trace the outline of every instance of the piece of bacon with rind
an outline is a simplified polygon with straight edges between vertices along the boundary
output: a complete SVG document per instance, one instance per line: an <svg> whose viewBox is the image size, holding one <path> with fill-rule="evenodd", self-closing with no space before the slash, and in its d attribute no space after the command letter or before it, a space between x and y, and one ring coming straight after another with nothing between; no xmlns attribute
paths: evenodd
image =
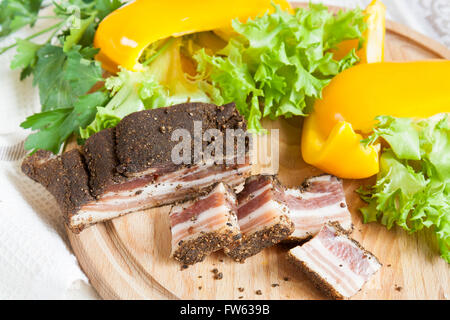
<svg viewBox="0 0 450 320"><path fill-rule="evenodd" d="M250 154L251 137L246 134L246 123L233 103L222 106L204 103L186 103L168 107L137 112L129 115L120 121L116 128L102 130L87 139L84 146L55 156L49 152L41 150L23 160L22 169L29 177L43 185L56 199L70 229L76 233L95 223L115 218L128 213L189 200L209 192L214 184L221 181L235 187L243 183L251 171ZM190 146L193 163L174 163L171 158L172 149L178 142L171 139L172 132L182 128L192 139ZM215 151L216 142L227 135L230 131L239 142L228 148L223 144L224 153L214 152L215 158L193 156L196 151L200 151L200 156L205 149L195 150L196 141L200 140L198 146ZM219 135L209 139L204 138L204 134L213 131ZM233 149L234 154L229 155L225 149Z"/></svg>
<svg viewBox="0 0 450 320"><path fill-rule="evenodd" d="M185 265L191 265L204 260L206 256L227 246L234 241L240 239L241 235L236 215L237 207L237 201L233 190L228 186L222 183L218 183L209 194L187 202L173 206L169 215L172 239L172 249L171 256L178 261Z"/></svg>
<svg viewBox="0 0 450 320"><path fill-rule="evenodd" d="M320 232L312 239L301 246L297 246L288 252L288 259L302 270L313 282L316 287L332 298L337 299L346 299L351 297L361 290L364 284L380 269L382 265L374 255L365 249L355 240L350 238L337 222L330 222L323 226Z"/></svg>
<svg viewBox="0 0 450 320"><path fill-rule="evenodd" d="M243 262L248 258L258 253L267 247L274 245L287 238L294 231L294 226L289 217L288 210L284 202L284 188L279 182L275 175L256 175L246 179L244 188L238 195L238 218L240 229L242 233L242 239L225 248L225 253L236 261Z"/></svg>

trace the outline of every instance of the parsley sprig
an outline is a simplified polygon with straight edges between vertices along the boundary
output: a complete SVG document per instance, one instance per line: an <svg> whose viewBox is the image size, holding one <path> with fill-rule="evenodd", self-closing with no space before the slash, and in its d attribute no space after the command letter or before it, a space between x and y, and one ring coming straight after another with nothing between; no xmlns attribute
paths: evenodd
<svg viewBox="0 0 450 320"><path fill-rule="evenodd" d="M11 69L21 69L20 77L21 81L29 75L33 75L33 85L38 87L42 111L29 117L20 125L24 128L30 128L38 131L30 135L25 143L25 147L30 150L45 149L58 153L64 143L72 134L79 135L79 127L84 128L94 119L97 108L105 105L109 98L107 91L103 88L91 93L91 88L97 83L103 81L101 65L93 59L98 50L93 47L93 38L99 23L105 16L122 5L122 0L70 0L46 2L42 0L3 0L0 5L0 38L7 36L26 26L33 27L38 19L55 19L56 23L23 39L18 38L13 44L0 49L0 54L16 47L16 53L11 63ZM38 15L42 9L51 4L54 6L53 15L49 16ZM48 39L42 43L37 43L31 40L48 33Z"/></svg>

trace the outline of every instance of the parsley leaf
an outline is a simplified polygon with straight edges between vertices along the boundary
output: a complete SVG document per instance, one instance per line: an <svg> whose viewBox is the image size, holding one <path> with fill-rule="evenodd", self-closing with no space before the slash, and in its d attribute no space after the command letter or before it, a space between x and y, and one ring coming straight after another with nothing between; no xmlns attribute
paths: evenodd
<svg viewBox="0 0 450 320"><path fill-rule="evenodd" d="M97 62L83 58L78 45L65 54L62 47L47 44L37 51L38 60L34 72L34 79L33 84L39 86L40 99L43 111L53 110L54 109L72 107L81 95L83 95L96 83L102 80L102 71L100 66Z"/></svg>
<svg viewBox="0 0 450 320"><path fill-rule="evenodd" d="M98 12L98 16L100 19L104 19L108 14L122 6L122 2L119 0L97 0L96 3L96 8Z"/></svg>
<svg viewBox="0 0 450 320"><path fill-rule="evenodd" d="M85 48L82 51L80 45L67 52L67 60L64 78L68 80L73 90L74 94L81 95L89 91L97 82L105 80L102 77L102 70L99 62L92 59L86 59L83 55L92 55L91 48Z"/></svg>
<svg viewBox="0 0 450 320"><path fill-rule="evenodd" d="M64 39L64 43L63 48L64 52L68 52L71 48L81 40L85 32L90 25L91 25L95 18L95 15L92 15L92 16L86 19L81 20L79 24L80 24L79 27L70 29L70 34Z"/></svg>
<svg viewBox="0 0 450 320"><path fill-rule="evenodd" d="M37 19L37 15L41 7L43 0L3 0L0 4L0 37L4 37L21 28L27 25L33 26Z"/></svg>
<svg viewBox="0 0 450 320"><path fill-rule="evenodd" d="M30 128L33 130L38 130L38 132L29 135L24 145L25 149L35 151L38 149L43 149L51 151L54 153L58 153L61 145L60 142L61 138L59 129L66 118L70 114L72 110L71 108L65 108L63 109L58 109L35 114L27 118L20 126L26 129Z"/></svg>
<svg viewBox="0 0 450 320"><path fill-rule="evenodd" d="M78 135L79 128L86 127L95 117L97 107L103 106L108 99L108 95L102 91L99 91L80 97L73 108L60 108L35 114L27 118L21 125L21 127L39 131L30 135L25 142L25 148L34 152L39 149L43 149L51 151L56 154L60 151L62 145L69 136L73 134Z"/></svg>
<svg viewBox="0 0 450 320"><path fill-rule="evenodd" d="M36 44L28 40L22 39L18 39L17 42L18 43L16 55L14 57L10 65L10 69L23 68L34 67L37 60L36 56L37 52L41 47L41 45Z"/></svg>
<svg viewBox="0 0 450 320"><path fill-rule="evenodd" d="M93 121L98 111L97 107L103 107L110 98L108 92L103 89L93 93L87 94L95 84L104 80L100 64L93 57L98 53L98 49L93 48L93 42L95 31L99 23L104 17L123 4L122 0L60 0L52 1L54 8L54 18L60 21L24 39L17 39L15 43L5 48L0 48L0 54L12 48L17 47L17 51L11 64L11 69L22 68L21 79L33 74L33 85L38 87L42 108L42 112L29 117L20 125L25 128L37 131L29 136L24 147L29 150L45 149L56 153L60 151L62 145L69 136L74 135L79 136L80 129L84 128ZM27 25L33 26L39 18L38 14L43 5L43 0L5 0L0 3L0 37L8 35ZM51 34L43 44L35 43L29 40L46 33ZM68 29L61 32L62 27L69 25Z"/></svg>
<svg viewBox="0 0 450 320"><path fill-rule="evenodd" d="M64 79L64 70L67 58L62 48L54 45L47 44L37 51L38 60L33 75L34 75L33 84L38 86L39 88L40 99L43 111L46 111L58 108L65 108L72 107L74 100L68 80Z"/></svg>

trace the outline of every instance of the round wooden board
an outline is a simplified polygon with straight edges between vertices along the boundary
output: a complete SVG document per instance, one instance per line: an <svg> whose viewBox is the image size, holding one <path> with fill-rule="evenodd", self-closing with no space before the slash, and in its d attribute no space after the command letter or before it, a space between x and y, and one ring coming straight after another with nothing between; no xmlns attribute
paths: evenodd
<svg viewBox="0 0 450 320"><path fill-rule="evenodd" d="M249 259L243 264L235 263L221 252L213 254L203 262L182 271L179 264L169 258L171 238L168 221L169 206L127 215L89 228L77 235L68 231L70 242L82 268L100 295L106 299L237 299L241 297L245 299L324 299L323 295L313 287L308 280L285 260L287 248L280 246L272 247ZM354 299L448 299L450 295L450 266L439 257L437 245L432 235L426 232L410 235L397 227L389 231L378 223L363 224L358 210L363 204L354 190L369 181L348 180L343 183L355 227L353 237L378 257L384 266ZM279 141L280 161L279 175L282 182L289 186L299 185L306 177L319 174L319 170L304 164L300 152L301 119L264 121L265 128L279 128L280 137ZM431 59L450 59L450 49L397 23L387 21L387 32L385 54L387 61L401 61ZM222 280L214 280L212 271L215 267L224 274ZM261 290L262 295L257 295L256 290ZM245 288L242 293L237 288ZM271 284L280 284L274 288Z"/></svg>

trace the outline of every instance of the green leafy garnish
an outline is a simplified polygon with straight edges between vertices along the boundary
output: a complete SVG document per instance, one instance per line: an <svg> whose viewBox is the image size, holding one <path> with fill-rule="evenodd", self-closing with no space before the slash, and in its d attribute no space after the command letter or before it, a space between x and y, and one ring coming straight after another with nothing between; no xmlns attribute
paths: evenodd
<svg viewBox="0 0 450 320"><path fill-rule="evenodd" d="M233 27L240 35L236 38L232 38L224 48L213 53L209 48L204 48L196 42L195 36L188 35L182 38L163 40L154 43L146 49L140 59L141 65L148 66L142 74L136 75L127 71L121 71L118 78L127 78L130 83L120 88L118 95L135 88L125 101L119 104L111 102L103 108L99 108L95 121L85 129L81 130L82 137L86 138L102 129L114 125L126 114L144 109L159 107L189 101L213 102L219 105L235 101L238 110L247 120L249 129L258 132L262 131L261 122L262 117L276 118L281 116L288 117L295 115L306 116L311 110L314 99L321 97L322 90L336 74L355 64L358 60L353 50L341 60L335 61L330 50L343 40L352 39L360 39L365 27L362 11L358 10L341 12L335 17L323 5L311 5L309 9L297 9L295 16L276 7L276 12L242 23L234 20ZM182 68L180 53L194 60L197 66L198 75L193 77L185 75Z"/></svg>
<svg viewBox="0 0 450 320"><path fill-rule="evenodd" d="M98 108L95 120L84 129L80 130L81 137L86 139L91 135L103 129L113 127L125 116L133 112L167 106L188 101L188 100L206 102L210 101L209 97L201 90L197 83L188 79L182 68L180 51L181 39L170 39L157 50L151 54L149 59L154 60L146 70L142 72L133 72L125 70L121 70L116 77L111 77L106 80L106 89L109 90L112 98L105 107Z"/></svg>
<svg viewBox="0 0 450 320"><path fill-rule="evenodd" d="M11 63L11 69L21 68L21 79L33 74L33 85L38 86L42 112L28 117L20 126L38 131L28 137L25 146L28 150L46 149L55 153L59 152L63 143L73 134L79 137L79 129L85 127L94 120L98 107L104 106L109 99L109 95L104 89L95 93L87 94L96 83L103 81L101 65L93 59L98 50L92 47L94 34L100 20L108 14L122 5L122 1L116 0L75 0L53 1L54 9L54 16L40 16L39 13L42 8L42 1L7 0L0 3L0 37L8 35L26 25L33 26L39 18L50 18L58 20L55 24L24 39L17 39L15 43L5 48L0 49L0 54L12 48L17 47L16 53ZM38 36L49 33L49 38L43 43L37 43L30 41Z"/></svg>
<svg viewBox="0 0 450 320"><path fill-rule="evenodd" d="M39 10L40 11L43 0L3 0L0 4L0 38L8 35L27 25L32 27L35 23L37 19Z"/></svg>
<svg viewBox="0 0 450 320"><path fill-rule="evenodd" d="M96 83L103 80L101 76L102 72L101 68L98 62L91 60L84 59L80 51L80 47L75 47L65 54L62 47L47 44L38 51L38 60L34 72L34 79L33 84L39 86L40 99L43 112L54 109L72 107L77 101L79 97L83 95Z"/></svg>
<svg viewBox="0 0 450 320"><path fill-rule="evenodd" d="M30 74L35 67L37 60L37 52L42 46L25 39L17 39L17 52L12 61L9 68L13 69L22 68L21 76L21 80Z"/></svg>
<svg viewBox="0 0 450 320"><path fill-rule="evenodd" d="M30 129L39 131L30 135L25 142L25 148L29 150L45 149L51 151L55 154L59 152L62 144L73 134L78 135L79 128L87 126L94 118L96 113L96 108L104 105L109 97L103 92L99 91L87 95L81 96L72 108L60 108L35 114L27 118L21 125L24 128Z"/></svg>
<svg viewBox="0 0 450 320"><path fill-rule="evenodd" d="M77 28L71 28L67 37L65 37L63 46L63 50L64 52L68 52L71 48L81 40L86 31L92 24L96 16L97 15L93 15L88 18L80 20L79 23L79 27Z"/></svg>
<svg viewBox="0 0 450 320"><path fill-rule="evenodd" d="M391 149L385 149L380 159L380 171L378 175L376 184L368 190L360 189L359 192L362 199L368 202L368 206L360 209L366 222L379 221L389 229L395 224L412 233L421 230L425 227L430 229L436 234L442 258L450 263L450 124L448 114L441 114L424 120L416 120L383 116L377 118L379 122L373 134L367 142L375 141L379 137L383 138L389 145Z"/></svg>
<svg viewBox="0 0 450 320"><path fill-rule="evenodd" d="M220 95L215 95L213 100L216 104L235 102L239 111L247 118L250 129L259 132L261 128L260 121L262 117L276 118L281 116L288 117L295 115L305 116L311 111L314 100L321 97L322 90L336 74L353 65L359 60L353 50L341 60L334 60L330 50L343 40L356 39L362 40L362 33L366 27L362 11L358 9L339 13L335 17L324 5L310 5L309 9L298 9L294 15L284 12L276 5L276 12L245 22L233 21L233 27L239 36L231 39L227 46L216 55L210 56L202 49L194 57L198 64L198 70L203 77Z"/></svg>
<svg viewBox="0 0 450 320"><path fill-rule="evenodd" d="M94 34L99 22L108 14L122 5L122 0L66 0L53 2L55 17L59 22L25 39L19 39L11 46L1 49L0 53L17 46L17 52L10 67L22 69L21 78L33 74L33 84L38 87L43 112L29 117L21 126L37 131L29 137L25 145L27 149L34 150L42 148L57 153L70 134L83 139L105 128L114 127L123 117L132 112L190 101L224 103L235 102L239 111L247 119L249 129L258 132L262 132L261 121L262 117L289 117L294 115L307 116L311 110L314 100L321 97L322 90L336 74L355 64L358 60L354 50L341 60L335 60L331 49L344 40L357 39L362 43L362 33L366 27L362 11L358 9L332 15L324 5L312 5L307 9L297 9L295 15L282 11L277 5L274 14L268 14L243 23L233 20L233 27L238 35L227 42L208 32L160 40L149 46L140 58L144 71L138 73L124 70L106 80L104 86L96 85L100 95L88 94L94 85L103 81L101 65L93 59L97 51L92 45ZM29 6L28 1L10 0L1 5L9 7L1 17L2 28L7 27L10 33L19 28L19 24L12 24L10 20L18 16L27 17L27 25L33 25L39 17L40 4ZM43 44L30 41L37 36L48 33L50 37ZM193 68L188 76L182 61L189 61ZM28 4L15 13L11 11L15 3ZM211 36L216 37L212 46L204 45Z"/></svg>

